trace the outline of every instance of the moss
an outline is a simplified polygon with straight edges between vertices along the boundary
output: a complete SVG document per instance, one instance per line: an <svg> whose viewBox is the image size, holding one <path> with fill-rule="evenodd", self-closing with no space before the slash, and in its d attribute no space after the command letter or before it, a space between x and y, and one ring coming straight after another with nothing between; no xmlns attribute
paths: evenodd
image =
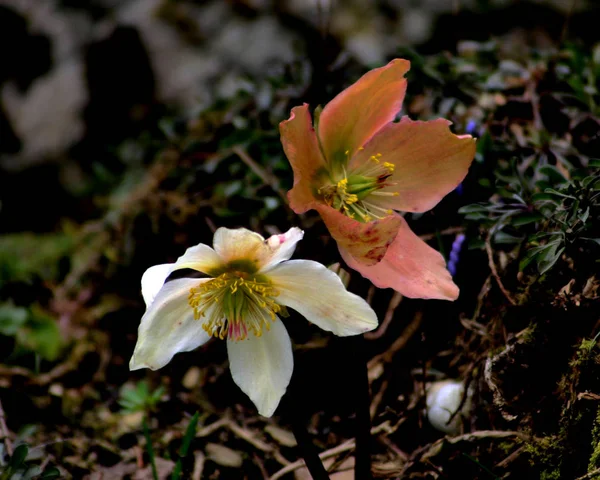
<svg viewBox="0 0 600 480"><path fill-rule="evenodd" d="M589 361L594 348L596 345L596 339L583 339L578 349L576 362L579 364L584 364Z"/></svg>
<svg viewBox="0 0 600 480"><path fill-rule="evenodd" d="M592 452L590 456L588 467L588 472L590 472L600 468L600 406L596 412L596 416L592 430Z"/></svg>
<svg viewBox="0 0 600 480"><path fill-rule="evenodd" d="M536 438L534 441L525 445L525 450L530 456L530 460L532 464L542 466L543 470L540 473L540 480L559 480L561 477L561 460L564 448L563 447L562 437L558 436L548 436L546 437Z"/></svg>

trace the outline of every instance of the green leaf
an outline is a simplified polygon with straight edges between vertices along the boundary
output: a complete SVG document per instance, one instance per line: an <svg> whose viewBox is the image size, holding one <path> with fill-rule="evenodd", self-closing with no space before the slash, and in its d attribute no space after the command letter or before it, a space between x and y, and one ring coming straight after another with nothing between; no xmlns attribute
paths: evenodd
<svg viewBox="0 0 600 480"><path fill-rule="evenodd" d="M557 204L557 200L555 195L548 193L536 193L531 196L532 201L535 202L549 201L553 202Z"/></svg>
<svg viewBox="0 0 600 480"><path fill-rule="evenodd" d="M8 336L14 336L22 326L26 323L28 316L28 312L27 308L14 306L13 302L7 302L0 305L0 334Z"/></svg>
<svg viewBox="0 0 600 480"><path fill-rule="evenodd" d="M470 204L459 208L458 213L463 214L478 212L487 212L490 205L486 203L478 203L476 204Z"/></svg>
<svg viewBox="0 0 600 480"><path fill-rule="evenodd" d="M600 247L600 238L596 238L580 237L581 240L590 241L595 243L599 245Z"/></svg>
<svg viewBox="0 0 600 480"><path fill-rule="evenodd" d="M165 390L163 386L161 386L153 391L151 391L146 381L139 381L134 388L124 386L121 390L118 402L123 409L125 413L131 413L139 411L146 412L154 409L164 394Z"/></svg>
<svg viewBox="0 0 600 480"><path fill-rule="evenodd" d="M9 468L14 471L22 467L27 457L29 449L27 445L23 444L17 446L14 451L9 463Z"/></svg>
<svg viewBox="0 0 600 480"><path fill-rule="evenodd" d="M538 270L541 276L553 267L560 257L565 249L564 247L557 249L558 245L553 245L538 256L537 263Z"/></svg>
<svg viewBox="0 0 600 480"><path fill-rule="evenodd" d="M58 274L58 260L70 252L74 244L73 238L63 233L49 234L15 233L0 236L0 285L12 281L28 281L37 275L45 279L54 279Z"/></svg>
<svg viewBox="0 0 600 480"><path fill-rule="evenodd" d="M17 333L17 340L19 345L38 354L46 360L53 361L57 359L63 346L63 339L59 328L55 319L40 309L34 307L31 312L29 320Z"/></svg>
<svg viewBox="0 0 600 480"><path fill-rule="evenodd" d="M195 436L199 417L199 412L197 411L191 419L189 423L183 438L182 444L178 452L179 457L180 457L177 461L174 469L171 476L171 480L177 480L180 478L182 469L182 459L186 457L190 446L191 442Z"/></svg>
<svg viewBox="0 0 600 480"><path fill-rule="evenodd" d="M41 480L49 480L57 478L59 478L61 474L59 469L55 467L48 467L43 473L41 477Z"/></svg>
<svg viewBox="0 0 600 480"><path fill-rule="evenodd" d="M547 188L544 192L550 194L564 198L573 199L571 200L576 200L576 197L572 196L573 195L568 195L556 190L551 188Z"/></svg>
<svg viewBox="0 0 600 480"><path fill-rule="evenodd" d="M498 231L494 236L494 243L499 244L518 244L524 240L524 236L515 236L507 233L503 231Z"/></svg>
<svg viewBox="0 0 600 480"><path fill-rule="evenodd" d="M534 211L533 213L526 213L520 214L514 217L513 218L510 223L514 226L521 226L529 224L538 222L544 219L543 215Z"/></svg>
<svg viewBox="0 0 600 480"><path fill-rule="evenodd" d="M560 184L564 183L568 181L563 175L559 169L552 165L544 165L538 169L539 172L545 175L549 178L550 182L554 184Z"/></svg>

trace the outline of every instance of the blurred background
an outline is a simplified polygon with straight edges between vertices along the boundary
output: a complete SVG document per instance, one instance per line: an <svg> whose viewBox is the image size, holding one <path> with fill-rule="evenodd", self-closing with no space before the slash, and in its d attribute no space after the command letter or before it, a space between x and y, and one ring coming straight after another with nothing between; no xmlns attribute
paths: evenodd
<svg viewBox="0 0 600 480"><path fill-rule="evenodd" d="M413 62L403 114L422 120L443 116L453 121L453 131L480 137L476 162L463 186L428 214L409 216L413 229L454 261L454 276L463 293L457 303L402 301L390 291L374 291L365 280L353 274L350 289L369 298L381 317L396 316L388 330L369 344L373 358L393 347L396 337L408 335L389 370L373 372L374 425L388 420L396 429L377 440L377 472L384 479L415 473L415 478L507 478L575 478L586 473L598 434L592 432L595 407L585 412L592 419L572 449L581 453L564 466L565 425L564 406L554 394L557 381L567 370L578 335L565 338L553 372L538 349L525 355L535 381L508 370L517 386L509 392L524 420L518 425L486 407L468 421L472 429L532 431L546 442L542 447L511 437L503 443L434 453L440 434L423 421L424 382L415 369L433 368L446 376L478 380L486 356L499 351L532 321L531 310L504 318L506 298L492 288L485 244L488 213L468 225L458 208L498 197L495 170L503 170L502 185L511 185L510 159L530 159L521 170L550 165L563 174L600 156L598 105L600 3L590 0L281 0L211 1L157 0L0 0L0 408L0 436L8 438L0 452L0 468L9 464L16 444L30 445L28 457L12 469L59 467L61 478L152 478L143 421L150 427L161 477L166 479L180 459L186 478L267 478L299 457L284 419L267 420L257 417L252 405L231 382L224 346L214 341L194 353L178 356L160 372L130 372L127 367L143 310L138 280L148 266L175 260L188 246L210 242L215 226L248 227L268 236L298 224L308 232L296 255L330 264L340 261L336 248L316 215L295 216L286 205L285 194L294 180L281 148L277 126L298 103L324 104L368 70L401 56ZM335 447L353 436L353 374L347 367L347 346L320 333L297 315L285 322L297 347L297 377L319 393L307 398L307 422L320 450ZM542 227L523 221L493 245L500 271L509 270L508 288L518 290L516 241ZM191 454L178 457L183 432L198 409L201 418ZM570 280L567 262L546 289L556 293ZM577 285L593 277L594 262L581 269ZM457 233L468 236L458 264ZM591 313L585 317L583 337L594 332ZM282 478L309 478L298 468ZM553 303L540 296L529 309ZM489 384L480 396L492 406ZM430 466L433 455L446 477ZM551 420L528 413L544 410ZM553 328L544 339L561 337ZM205 429L224 417L227 422Z"/></svg>

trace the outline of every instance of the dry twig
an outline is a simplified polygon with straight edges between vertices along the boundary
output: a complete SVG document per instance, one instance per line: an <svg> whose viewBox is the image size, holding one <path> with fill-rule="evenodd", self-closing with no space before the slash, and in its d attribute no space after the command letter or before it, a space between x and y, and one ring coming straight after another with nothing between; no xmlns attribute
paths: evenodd
<svg viewBox="0 0 600 480"><path fill-rule="evenodd" d="M498 273L493 257L493 253L491 245L491 237L490 235L486 238L485 247L488 258L488 264L493 275L497 282L499 287L503 294L506 298L513 306L517 306L517 302L513 299L511 295L508 291L504 286L502 281Z"/></svg>
<svg viewBox="0 0 600 480"><path fill-rule="evenodd" d="M7 427L5 420L5 414L0 400L0 433L2 434L2 438L4 442L8 455L11 456L13 452L12 445L10 438L10 433Z"/></svg>
<svg viewBox="0 0 600 480"><path fill-rule="evenodd" d="M399 292L394 292L394 293L390 301L383 321L377 330L370 332L365 333L364 336L367 340L373 340L381 338L385 333L387 329L393 318L396 309L399 305L403 297Z"/></svg>
<svg viewBox="0 0 600 480"><path fill-rule="evenodd" d="M390 363L394 355L405 346L415 333L417 332L421 325L423 316L422 312L417 312L411 322L406 327L400 336L392 344L386 351L374 357L368 362L367 367L369 371L369 377L370 383L381 375L382 371L380 367L384 364Z"/></svg>
<svg viewBox="0 0 600 480"><path fill-rule="evenodd" d="M337 446L327 450L319 454L321 461L334 457L342 453L353 450L355 447L355 439L351 439ZM291 463L280 470L273 475L269 480L277 480L287 474L305 466L304 460L298 460L292 463ZM386 421L385 422L371 429L371 435L375 435L384 431L388 432L390 428Z"/></svg>
<svg viewBox="0 0 600 480"><path fill-rule="evenodd" d="M236 155L262 180L264 184L270 186L282 199L286 206L288 201L285 193L279 186L278 180L275 176L268 172L252 158L248 154L241 146L235 146L230 150Z"/></svg>

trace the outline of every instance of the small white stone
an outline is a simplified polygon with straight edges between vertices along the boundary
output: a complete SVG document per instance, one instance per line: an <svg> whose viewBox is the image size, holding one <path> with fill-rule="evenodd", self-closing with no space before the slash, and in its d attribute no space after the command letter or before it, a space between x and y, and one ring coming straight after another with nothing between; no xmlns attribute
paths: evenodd
<svg viewBox="0 0 600 480"><path fill-rule="evenodd" d="M427 407L427 417L431 425L438 430L451 435L460 433L463 418L468 411L470 406L470 399L467 398L460 412L449 421L452 416L460 407L464 392L464 382L456 380L444 380L431 383L427 389L426 403Z"/></svg>

